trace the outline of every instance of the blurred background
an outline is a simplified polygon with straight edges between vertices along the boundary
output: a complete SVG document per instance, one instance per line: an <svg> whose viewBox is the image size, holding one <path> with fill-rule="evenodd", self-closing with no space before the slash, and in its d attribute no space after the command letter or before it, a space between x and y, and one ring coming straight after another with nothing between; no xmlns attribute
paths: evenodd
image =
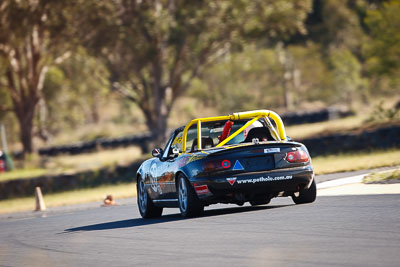
<svg viewBox="0 0 400 267"><path fill-rule="evenodd" d="M14 160L7 167L11 174L0 174L0 180L83 171L127 164L148 157L149 148L161 146L172 128L183 125L195 117L213 116L254 109L271 109L281 114L288 125L288 134L296 140L337 133L345 133L398 125L400 120L400 0L237 0L233 1L137 0L98 1L94 0L5 0L0 2L0 122L3 126L2 149ZM330 121L290 126L289 119L307 113L321 111L328 109L336 111L325 118ZM47 149L79 143L89 142L93 149L79 153L43 153ZM122 145L104 145L118 142ZM392 153L400 153L397 147Z"/></svg>

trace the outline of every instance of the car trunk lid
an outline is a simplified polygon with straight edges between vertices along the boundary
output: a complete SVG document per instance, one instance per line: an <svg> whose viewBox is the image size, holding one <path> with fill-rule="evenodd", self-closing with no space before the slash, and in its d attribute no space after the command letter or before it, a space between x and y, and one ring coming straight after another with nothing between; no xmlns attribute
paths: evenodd
<svg viewBox="0 0 400 267"><path fill-rule="evenodd" d="M286 159L287 153L304 148L300 143L294 142L264 142L266 143L252 144L244 144L233 146L228 146L220 148L213 148L205 150L201 153L207 153L205 164L204 173L222 173L231 174L245 172L253 172L266 171L275 169L295 167L303 165L306 163L297 164L299 163L289 163Z"/></svg>

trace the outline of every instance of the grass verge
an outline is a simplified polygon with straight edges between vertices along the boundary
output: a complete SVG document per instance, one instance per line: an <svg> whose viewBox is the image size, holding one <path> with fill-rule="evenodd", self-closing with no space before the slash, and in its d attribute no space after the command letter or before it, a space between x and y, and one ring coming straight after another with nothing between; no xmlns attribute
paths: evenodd
<svg viewBox="0 0 400 267"><path fill-rule="evenodd" d="M75 204L79 204L97 201L101 204L106 195L112 194L117 203L118 199L132 197L136 196L136 183L122 183L124 184L102 186L94 188L85 189L81 189L73 191L69 191L60 193L44 194L44 199L45 203L48 208ZM33 211L35 207L35 196L30 197L4 200L0 200L0 214L22 211Z"/></svg>
<svg viewBox="0 0 400 267"><path fill-rule="evenodd" d="M376 183L392 183L396 182L399 183L400 181L400 169L396 169L398 170L384 172L378 173L372 173L363 178L363 183L371 184Z"/></svg>
<svg viewBox="0 0 400 267"><path fill-rule="evenodd" d="M363 152L340 154L336 155L322 156L315 157L312 159L314 168L316 174L324 174L338 172L348 171L352 171L382 167L400 165L400 148L395 150L381 151Z"/></svg>

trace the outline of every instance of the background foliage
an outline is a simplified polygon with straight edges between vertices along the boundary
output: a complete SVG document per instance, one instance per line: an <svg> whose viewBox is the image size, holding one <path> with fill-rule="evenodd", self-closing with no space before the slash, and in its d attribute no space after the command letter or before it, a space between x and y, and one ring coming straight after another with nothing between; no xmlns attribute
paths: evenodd
<svg viewBox="0 0 400 267"><path fill-rule="evenodd" d="M211 109L215 112L224 113L242 110L265 108L287 111L299 109L313 109L330 105L338 105L353 109L356 103L367 105L375 98L397 96L400 85L400 0L381 1L375 0L254 0L216 1L152 0L146 1L130 0L102 1L11 0L0 3L0 121L5 124L12 147L31 152L27 136L40 146L56 142L58 135L67 134L70 140L78 140L90 132L92 136L117 135L148 130L154 132L160 144L167 131L170 114L184 113L191 117ZM191 107L181 104L180 99L184 99ZM179 120L170 124L184 124Z"/></svg>

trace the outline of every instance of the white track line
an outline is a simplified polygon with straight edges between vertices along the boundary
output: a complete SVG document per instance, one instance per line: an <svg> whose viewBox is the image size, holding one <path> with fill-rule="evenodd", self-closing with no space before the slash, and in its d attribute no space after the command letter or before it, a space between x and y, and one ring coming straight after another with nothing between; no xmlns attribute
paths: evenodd
<svg viewBox="0 0 400 267"><path fill-rule="evenodd" d="M333 187L345 185L350 184L358 183L362 182L363 178L369 174L362 174L364 175L359 175L350 177L333 180L324 182L317 184L317 188L320 189L328 188Z"/></svg>

